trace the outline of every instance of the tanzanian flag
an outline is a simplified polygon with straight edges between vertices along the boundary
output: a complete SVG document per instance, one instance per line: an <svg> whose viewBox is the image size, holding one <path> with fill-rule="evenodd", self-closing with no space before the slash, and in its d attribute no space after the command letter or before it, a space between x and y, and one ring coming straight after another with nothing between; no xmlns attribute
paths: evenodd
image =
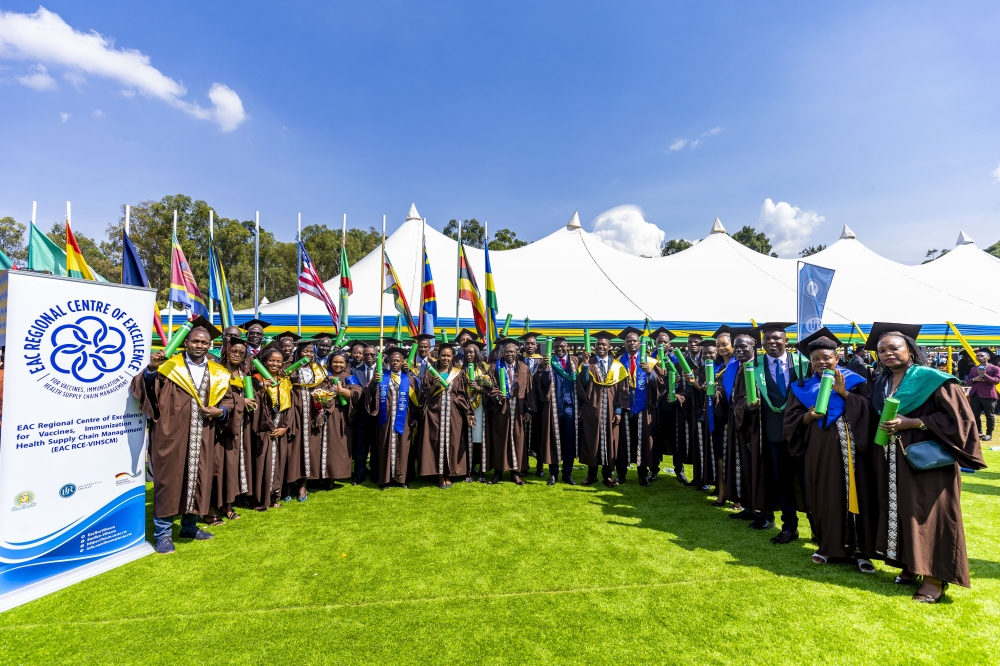
<svg viewBox="0 0 1000 666"><path fill-rule="evenodd" d="M437 312L437 306L435 289L425 243L424 242L423 255L423 280L421 298L420 327L420 333L434 335L435 331Z"/></svg>
<svg viewBox="0 0 1000 666"><path fill-rule="evenodd" d="M339 298L340 312L340 330L346 330L348 323L348 298L353 292L353 285L351 277L346 249L346 245L342 244L340 266L340 294Z"/></svg>
<svg viewBox="0 0 1000 666"><path fill-rule="evenodd" d="M407 324L411 337L417 335L417 328L415 324L409 307L402 290L401 284L395 271L387 254L384 254L385 258L385 288L384 293L389 293L393 294L395 307L400 316L404 318Z"/></svg>
<svg viewBox="0 0 1000 666"><path fill-rule="evenodd" d="M210 243L209 250L209 298L213 300L218 304L221 324L224 329L235 325L235 318L226 278L218 253L214 247L214 243Z"/></svg>
<svg viewBox="0 0 1000 666"><path fill-rule="evenodd" d="M467 300L472 304L477 332L485 339L487 329L486 310L464 248L464 244L459 240L459 263L458 286L459 298Z"/></svg>
<svg viewBox="0 0 1000 666"><path fill-rule="evenodd" d="M75 278L96 281L97 279L94 272L88 266L80 250L77 242L73 234L69 221L67 219L66 226L66 268L68 276Z"/></svg>
<svg viewBox="0 0 1000 666"><path fill-rule="evenodd" d="M182 249L174 237L171 270L171 280L169 296L169 302L181 304L190 317L201 315L208 318L208 311L203 297L196 283Z"/></svg>
<svg viewBox="0 0 1000 666"><path fill-rule="evenodd" d="M496 319L498 307L492 272L489 258L488 243L488 238L484 247L485 259L486 298L487 328L488 339L487 340L487 351L492 350L494 341L497 339L497 330Z"/></svg>

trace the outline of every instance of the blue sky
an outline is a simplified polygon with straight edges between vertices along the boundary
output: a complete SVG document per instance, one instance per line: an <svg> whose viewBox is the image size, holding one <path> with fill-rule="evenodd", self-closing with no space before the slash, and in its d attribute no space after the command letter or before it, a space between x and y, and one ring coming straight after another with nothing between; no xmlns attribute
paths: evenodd
<svg viewBox="0 0 1000 666"><path fill-rule="evenodd" d="M870 248L899 261L918 264L927 248L951 247L962 228L983 248L1000 238L1000 90L996 68L1000 53L1000 6L988 3L683 3L45 3L43 7L79 33L100 32L108 50L134 50L150 59L145 69L137 56L111 73L100 69L101 53L75 53L65 39L57 47L8 26L6 42L0 26L0 213L27 222L34 199L44 228L62 219L67 198L73 202L74 228L99 236L123 204L181 192L210 202L220 215L249 219L260 209L262 224L284 239L293 239L296 212L308 223L375 225L388 213L391 227L400 224L412 200L437 229L453 217L476 217L532 240L553 232L578 209L586 229L609 208L634 205L669 238L705 236L717 215L732 233L745 223L766 228L792 257L803 244L830 243L846 222ZM3 2L2 11L29 16L40 9L36 3ZM611 234L649 233L626 214ZM216 83L230 90L217 107L208 94Z"/></svg>

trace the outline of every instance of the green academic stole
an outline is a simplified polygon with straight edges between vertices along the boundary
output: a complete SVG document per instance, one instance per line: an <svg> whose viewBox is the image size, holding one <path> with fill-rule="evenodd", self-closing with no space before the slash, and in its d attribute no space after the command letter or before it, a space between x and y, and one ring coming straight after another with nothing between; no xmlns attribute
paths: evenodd
<svg viewBox="0 0 1000 666"><path fill-rule="evenodd" d="M201 404L197 390L193 384L191 376L186 366L183 354L179 354L166 361L158 368L158 372ZM231 373L218 363L208 360L206 371L209 375L208 406L213 407L219 403L226 394L231 378Z"/></svg>
<svg viewBox="0 0 1000 666"><path fill-rule="evenodd" d="M776 413L782 413L785 409L787 402L783 405L779 407L775 407L770 401L767 389L766 382L765 373L768 372L766 358L764 364L754 364L754 370L756 382L758 386L758 393L771 410ZM798 371L801 361L802 356L792 353L791 358L794 363L793 367ZM790 374L791 367L787 370Z"/></svg>

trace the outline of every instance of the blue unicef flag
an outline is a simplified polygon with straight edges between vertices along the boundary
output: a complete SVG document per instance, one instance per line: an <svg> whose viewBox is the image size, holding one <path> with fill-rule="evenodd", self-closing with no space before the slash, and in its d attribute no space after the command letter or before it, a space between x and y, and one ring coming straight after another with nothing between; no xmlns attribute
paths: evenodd
<svg viewBox="0 0 1000 666"><path fill-rule="evenodd" d="M822 322L825 305L833 279L835 271L807 263L799 262L798 267L798 339L801 340L822 328Z"/></svg>

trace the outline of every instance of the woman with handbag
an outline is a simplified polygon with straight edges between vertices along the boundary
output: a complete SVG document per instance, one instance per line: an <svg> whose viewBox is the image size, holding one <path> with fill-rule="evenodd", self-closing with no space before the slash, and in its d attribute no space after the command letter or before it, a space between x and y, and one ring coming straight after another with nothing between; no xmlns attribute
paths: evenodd
<svg viewBox="0 0 1000 666"><path fill-rule="evenodd" d="M961 483L959 466L978 470L985 467L973 413L956 377L926 366L926 357L914 342L921 326L876 322L871 329L866 348L877 352L882 371L873 380L872 405L878 414L896 412L895 418L884 418L878 427L888 436L882 452L875 455L880 508L879 527L876 549L888 563L903 570L896 579L897 584L919 586L912 598L916 601L935 604L942 597L950 582L969 588L970 579L960 501Z"/></svg>

